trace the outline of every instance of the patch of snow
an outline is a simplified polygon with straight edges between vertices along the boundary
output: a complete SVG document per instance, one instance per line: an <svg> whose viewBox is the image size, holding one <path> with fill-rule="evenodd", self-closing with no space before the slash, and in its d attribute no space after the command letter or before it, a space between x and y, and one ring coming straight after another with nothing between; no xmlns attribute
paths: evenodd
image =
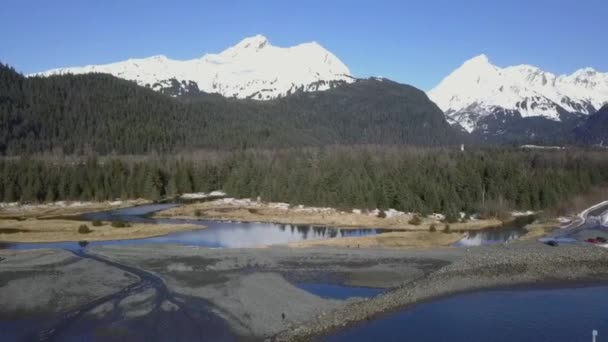
<svg viewBox="0 0 608 342"><path fill-rule="evenodd" d="M391 208L386 211L385 210L386 218L390 218L397 217L405 215L405 213L401 211L397 211L397 210Z"/></svg>
<svg viewBox="0 0 608 342"><path fill-rule="evenodd" d="M372 210L368 212L368 216L372 216L376 217L380 214L381 210L380 210L376 208L377 209Z"/></svg>
<svg viewBox="0 0 608 342"><path fill-rule="evenodd" d="M440 221L444 220L445 219L445 215L438 213L434 213L428 216L428 217L435 220Z"/></svg>
<svg viewBox="0 0 608 342"><path fill-rule="evenodd" d="M553 149L562 150L566 148L562 146L549 146L531 145L522 145L521 148L524 149Z"/></svg>
<svg viewBox="0 0 608 342"><path fill-rule="evenodd" d="M213 197L221 197L226 195L226 193L222 191L217 190L209 193L202 192L194 193L186 193L181 195L180 198L185 199L203 199Z"/></svg>
<svg viewBox="0 0 608 342"><path fill-rule="evenodd" d="M511 216L516 217L528 216L533 215L536 213L533 211L527 210L529 211L515 211L511 212Z"/></svg>

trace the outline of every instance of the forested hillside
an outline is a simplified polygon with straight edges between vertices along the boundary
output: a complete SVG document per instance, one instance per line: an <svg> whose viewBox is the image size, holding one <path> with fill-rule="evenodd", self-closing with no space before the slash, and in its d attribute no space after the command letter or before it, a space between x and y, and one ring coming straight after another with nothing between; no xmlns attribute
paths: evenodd
<svg viewBox="0 0 608 342"><path fill-rule="evenodd" d="M0 66L0 154L15 155L61 150L65 155L92 151L102 154L139 154L153 151L168 152L199 148L226 149L290 147L336 144L395 144L436 145L457 144L467 139L448 125L439 109L418 89L385 80L364 80L323 92L299 93L278 100L263 102L230 99L204 94L195 99L179 100L138 86L134 83L103 74L72 75L25 78L7 66Z"/></svg>
<svg viewBox="0 0 608 342"><path fill-rule="evenodd" d="M463 152L440 149L409 149L398 147L348 147L236 152L210 152L184 157L152 157L133 159L112 157L75 161L19 159L0 161L0 201L18 201L33 202L61 200L105 200L121 198L141 198L158 199L184 193L224 189L230 196L260 198L269 201L282 201L299 204L348 208L393 208L406 211L455 213L459 211L496 213L500 209L539 209L551 207L563 200L574 197L608 181L608 158L604 152L584 151L528 151L497 149Z"/></svg>
<svg viewBox="0 0 608 342"><path fill-rule="evenodd" d="M575 130L575 135L578 141L585 144L608 146L608 104L602 107L599 111L590 116L586 122Z"/></svg>

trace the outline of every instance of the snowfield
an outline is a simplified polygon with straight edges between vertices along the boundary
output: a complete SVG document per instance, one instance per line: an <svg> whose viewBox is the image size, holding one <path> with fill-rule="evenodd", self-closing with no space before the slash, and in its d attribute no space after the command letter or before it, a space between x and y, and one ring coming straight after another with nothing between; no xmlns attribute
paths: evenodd
<svg viewBox="0 0 608 342"><path fill-rule="evenodd" d="M449 122L457 122L470 133L477 128L477 123L481 118L495 114L496 109L506 110L513 115L515 111L523 117L541 116L556 121L561 121L561 112L592 114L608 101L608 73L602 73L590 68L579 69L570 75L556 75L529 65L521 65L502 68L492 64L486 55L479 55L469 60L441 81L435 88L428 92L428 96L445 112Z"/></svg>
<svg viewBox="0 0 608 342"><path fill-rule="evenodd" d="M347 66L340 61L336 56L314 41L287 48L273 46L262 34L247 38L218 54L206 54L199 58L184 61L171 59L163 55L134 59L108 64L54 69L34 74L29 76L46 76L64 74L107 73L117 77L135 81L140 85L150 87L155 90L160 90L165 86L170 84L169 80L174 79L180 82L194 81L200 90L209 93L217 93L226 97L247 98L266 100L288 95L299 90L310 91L318 91L330 89L331 82L337 81L350 83L354 81Z"/></svg>

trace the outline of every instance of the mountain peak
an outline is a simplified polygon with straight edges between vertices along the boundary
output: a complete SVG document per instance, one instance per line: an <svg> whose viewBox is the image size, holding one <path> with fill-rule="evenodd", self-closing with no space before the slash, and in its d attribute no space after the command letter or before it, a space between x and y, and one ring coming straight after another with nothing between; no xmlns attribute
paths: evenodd
<svg viewBox="0 0 608 342"><path fill-rule="evenodd" d="M594 75L598 73L595 69L590 67L585 67L587 68L582 68L578 70L576 70L573 74L574 77L583 76L590 76Z"/></svg>
<svg viewBox="0 0 608 342"><path fill-rule="evenodd" d="M273 47L265 36L259 34L247 38L217 54L209 53L199 58L182 61L169 59L163 56L157 56L141 59L135 59L102 65L56 69L37 74L43 76L67 73L79 74L95 72L107 73L122 78L135 81L139 84L160 91L166 88L171 88L174 80L178 81L180 87L187 85L192 89L194 84L198 90L209 93L218 93L226 97L247 98L261 100L267 100L288 95L298 91L315 91L329 89L337 84L353 82L349 69L333 54L316 43L305 43L290 47Z"/></svg>
<svg viewBox="0 0 608 342"><path fill-rule="evenodd" d="M464 62L465 65L470 64L490 64L488 57L484 54L480 54Z"/></svg>
<svg viewBox="0 0 608 342"><path fill-rule="evenodd" d="M480 54L464 62L461 67L457 69L454 73L457 73L470 75L474 74L479 75L486 75L495 71L496 67L490 62L488 57L484 54Z"/></svg>
<svg viewBox="0 0 608 342"><path fill-rule="evenodd" d="M257 51L265 47L266 46L270 45L269 40L264 36L260 34L257 34L257 35L245 38L238 43L235 47L235 48L244 49L253 49Z"/></svg>
<svg viewBox="0 0 608 342"><path fill-rule="evenodd" d="M590 68L580 69L570 76L558 76L530 65L511 66L502 68L491 64L487 56L483 54L470 59L440 82L428 95L446 114L448 118L458 122L469 131L476 129L478 121L484 123L482 119L499 112L521 117L542 117L556 121L560 121L564 112L575 114L591 114L599 108L608 97L608 74L599 73Z"/></svg>

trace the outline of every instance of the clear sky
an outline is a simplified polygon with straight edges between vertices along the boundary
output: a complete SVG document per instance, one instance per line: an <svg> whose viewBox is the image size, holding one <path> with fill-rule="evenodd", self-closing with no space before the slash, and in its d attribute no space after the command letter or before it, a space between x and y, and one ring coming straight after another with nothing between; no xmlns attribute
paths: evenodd
<svg viewBox="0 0 608 342"><path fill-rule="evenodd" d="M315 40L338 56L357 77L382 76L428 90L468 58L485 52L496 65L532 64L554 73L570 73L579 68L589 66L608 73L608 30L606 23L608 0L451 0L388 1L378 0L306 0L302 1L278 0L144 1L140 0L3 0L0 6L0 61L11 65L21 72L28 73L59 67L108 63L130 58L162 54L175 59L190 59L208 52L218 52L248 36L260 33L268 37L274 46L287 46Z"/></svg>

